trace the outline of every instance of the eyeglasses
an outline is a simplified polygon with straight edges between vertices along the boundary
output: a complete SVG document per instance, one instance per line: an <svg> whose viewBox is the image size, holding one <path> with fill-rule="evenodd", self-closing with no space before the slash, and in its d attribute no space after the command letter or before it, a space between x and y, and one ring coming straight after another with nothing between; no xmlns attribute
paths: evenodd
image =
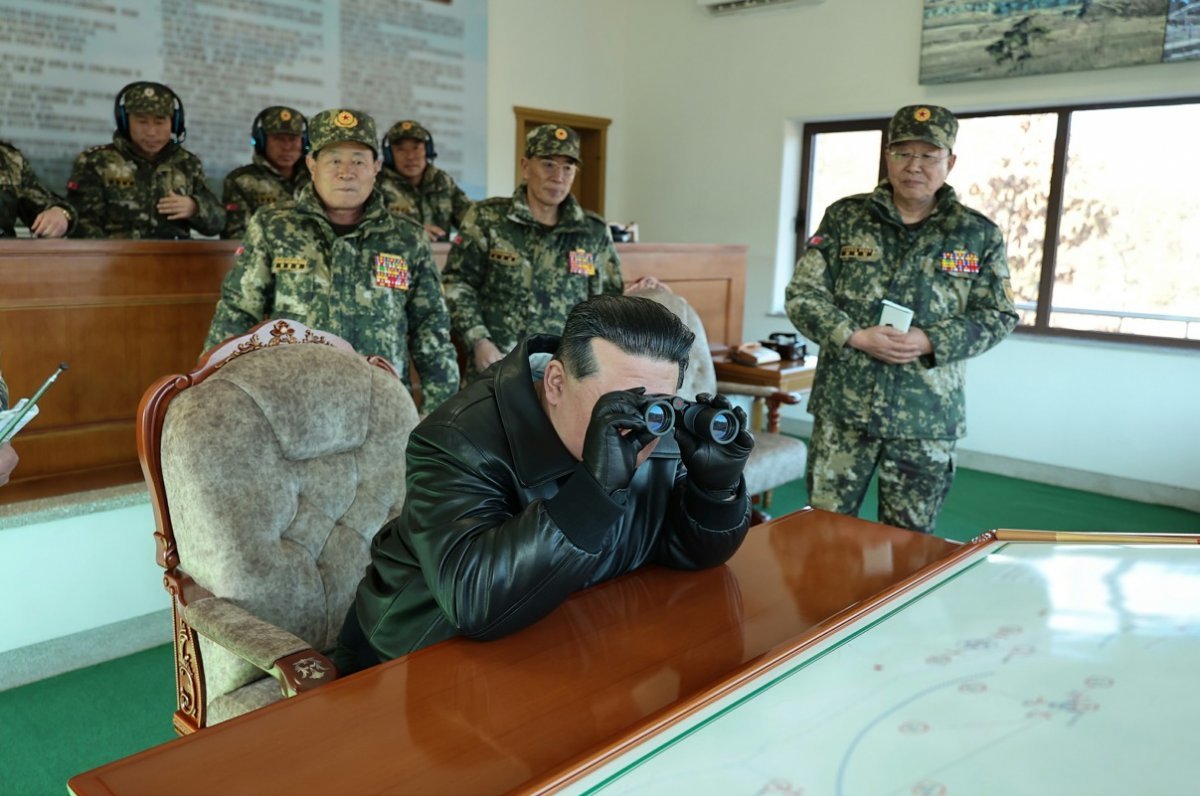
<svg viewBox="0 0 1200 796"><path fill-rule="evenodd" d="M931 166L941 162L947 159L948 155L939 153L919 153L903 151L895 151L889 150L887 154L890 159L895 162L904 164L915 163L920 166Z"/></svg>

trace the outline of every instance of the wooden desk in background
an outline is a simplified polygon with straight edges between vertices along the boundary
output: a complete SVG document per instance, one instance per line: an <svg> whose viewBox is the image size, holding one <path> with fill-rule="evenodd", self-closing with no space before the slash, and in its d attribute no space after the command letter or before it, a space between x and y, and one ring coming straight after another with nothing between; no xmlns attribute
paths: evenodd
<svg viewBox="0 0 1200 796"><path fill-rule="evenodd" d="M12 480L0 493L0 504L140 481L142 476L136 456L134 422L138 402L145 388L162 375L188 372L195 364L208 329L224 277L232 265L236 241L5 240L0 247L0 365L13 401L31 394L62 360L71 366L39 403L40 414L13 442L21 460ZM627 282L654 274L696 306L715 346L741 340L746 260L746 246L673 244L617 244ZM449 244L434 244L435 260L443 266Z"/></svg>
<svg viewBox="0 0 1200 796"><path fill-rule="evenodd" d="M491 793L505 792L568 766L584 764L603 747L636 740L707 694L758 674L862 613L882 595L904 590L949 564L961 546L945 540L816 510L803 510L752 529L743 546L726 566L688 573L651 566L577 594L543 620L509 637L489 642L452 639L290 699L71 778L68 789L78 796L157 794Z"/></svg>
<svg viewBox="0 0 1200 796"><path fill-rule="evenodd" d="M738 363L722 357L713 358L717 381L766 388L770 391L789 394L811 391L818 358L810 356L803 361L783 361L755 366ZM755 397L752 407L751 425L753 429L763 430L763 411L764 397ZM776 433L779 429L779 403L771 403L767 413L765 430Z"/></svg>

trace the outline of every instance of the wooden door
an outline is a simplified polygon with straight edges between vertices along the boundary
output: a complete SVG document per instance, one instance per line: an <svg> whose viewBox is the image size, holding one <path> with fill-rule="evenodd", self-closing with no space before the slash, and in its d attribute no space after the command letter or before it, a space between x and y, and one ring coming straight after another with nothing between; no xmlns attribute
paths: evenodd
<svg viewBox="0 0 1200 796"><path fill-rule="evenodd" d="M524 145L526 134L535 127L544 124L555 124L571 127L579 134L581 147L581 165L572 188L572 193L581 206L604 216L606 157L606 135L611 119L520 107L514 107L516 118L516 152L514 162L517 183L523 182L520 172L520 160L524 154Z"/></svg>

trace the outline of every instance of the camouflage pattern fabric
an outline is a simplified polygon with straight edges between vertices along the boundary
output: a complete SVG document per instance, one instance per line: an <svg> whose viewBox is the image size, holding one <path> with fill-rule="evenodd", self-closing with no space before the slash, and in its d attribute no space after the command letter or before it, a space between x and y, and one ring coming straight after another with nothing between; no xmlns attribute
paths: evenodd
<svg viewBox="0 0 1200 796"><path fill-rule="evenodd" d="M224 180L223 201L226 217L222 238L239 239L243 237L248 219L257 210L263 207L273 207L293 199L302 187L310 183L311 178L304 160L297 161L291 179L284 179L276 168L263 156L255 153L251 164L245 165L229 173Z"/></svg>
<svg viewBox="0 0 1200 796"><path fill-rule="evenodd" d="M560 206L559 224L550 228L534 220L526 199L525 184L520 185L510 198L492 198L478 203L467 214L451 248L443 276L454 329L469 352L480 339L489 338L505 354L527 336L538 333L560 335L568 313L578 302L599 294L621 294L624 286L619 262L608 226L598 214L583 210L570 194Z"/></svg>
<svg viewBox="0 0 1200 796"><path fill-rule="evenodd" d="M76 159L68 185L68 198L79 214L73 237L101 238L188 239L193 229L204 235L217 235L223 228L225 217L223 206L208 187L200 159L177 144L170 142L153 162L138 155L129 140L115 132L112 144L94 147L81 153ZM171 221L156 210L157 201L171 191L193 198L199 207L191 219Z"/></svg>
<svg viewBox="0 0 1200 796"><path fill-rule="evenodd" d="M371 149L378 158L379 151L375 125L373 118L361 111L349 109L329 109L316 114L309 123L308 128L310 152L315 154L332 143L347 141L359 143Z"/></svg>
<svg viewBox="0 0 1200 796"><path fill-rule="evenodd" d="M402 120L397 122L386 132L384 137L389 144L404 138L408 138L424 142L432 141L432 134L423 125L413 120Z"/></svg>
<svg viewBox="0 0 1200 796"><path fill-rule="evenodd" d="M266 318L291 318L342 337L364 355L379 354L393 363L408 387L410 361L420 376L423 398L421 411L426 414L458 390L459 374L439 277L424 230L413 222L393 217L384 207L377 191L368 198L359 227L344 236L335 235L311 184L302 189L294 205L263 209L249 220L245 240L226 279L205 344L206 350L234 335L242 334Z"/></svg>
<svg viewBox="0 0 1200 796"><path fill-rule="evenodd" d="M427 164L419 186L414 186L394 169L388 165L383 167L377 186L384 195L386 204L391 212L409 215L422 224L432 224L448 232L452 229L461 229L466 213L473 207L473 203L455 182L450 175L432 164Z"/></svg>
<svg viewBox="0 0 1200 796"><path fill-rule="evenodd" d="M876 466L879 471L878 506L878 522L926 533L933 533L938 515L955 477L955 439L882 439L822 417L815 420L810 440L806 480L810 506L852 516L857 516Z"/></svg>
<svg viewBox="0 0 1200 796"><path fill-rule="evenodd" d="M799 330L820 345L820 356L809 408L814 416L829 418L879 438L956 439L966 434L964 387L966 359L982 353L1003 340L1017 324L1003 240L997 226L981 214L959 203L951 186L940 188L932 214L915 230L906 228L893 202L891 188L885 181L873 193L848 197L833 204L808 243L786 292L788 315ZM883 298L913 309L913 325L926 332L935 352L907 365L889 365L845 344L854 331L878 325Z"/></svg>
<svg viewBox="0 0 1200 796"><path fill-rule="evenodd" d="M38 215L49 207L61 207L67 210L71 217L70 228L74 228L76 213L66 201L46 189L36 177L29 163L17 148L5 142L0 142L0 237L14 237L16 224L18 220L27 228L31 226Z"/></svg>
<svg viewBox="0 0 1200 796"><path fill-rule="evenodd" d="M580 139L578 133L570 127L549 124L536 127L528 132L526 136L525 157L551 157L559 155L568 157L579 163L581 159Z"/></svg>
<svg viewBox="0 0 1200 796"><path fill-rule="evenodd" d="M127 114L144 114L165 117L172 117L177 110L176 97L170 88L161 84L143 81L131 84L121 91L118 99Z"/></svg>
<svg viewBox="0 0 1200 796"><path fill-rule="evenodd" d="M888 145L908 141L923 141L941 149L952 150L955 143L959 123L953 113L944 107L929 105L905 106L897 111L889 122L888 133Z"/></svg>
<svg viewBox="0 0 1200 796"><path fill-rule="evenodd" d="M307 118L296 109L285 106L272 106L262 110L256 119L265 135L278 134L302 135L306 132Z"/></svg>
<svg viewBox="0 0 1200 796"><path fill-rule="evenodd" d="M0 376L0 411L9 409L9 391L6 383L1 373Z"/></svg>

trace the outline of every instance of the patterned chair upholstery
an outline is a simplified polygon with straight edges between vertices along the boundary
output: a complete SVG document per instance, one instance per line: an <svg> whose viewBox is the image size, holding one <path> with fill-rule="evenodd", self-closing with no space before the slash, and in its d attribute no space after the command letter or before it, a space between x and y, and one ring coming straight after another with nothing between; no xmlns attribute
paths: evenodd
<svg viewBox="0 0 1200 796"><path fill-rule="evenodd" d="M717 381L707 335L698 313L682 296L663 288L639 289L630 294L656 300L674 312L696 335L690 354L690 365L678 395L691 400L699 393L721 393L727 395L741 395L776 403L796 403L796 396L767 388ZM771 430L755 429L755 446L745 471L748 493L757 496L756 522L766 519L763 509L769 508L769 491L804 476L808 449L803 441Z"/></svg>
<svg viewBox="0 0 1200 796"><path fill-rule="evenodd" d="M341 339L291 321L268 321L243 337L232 339L209 354L192 374L166 377L147 390L139 408L138 449L155 508L158 557L173 604L178 707L174 726L183 735L336 678L336 672L324 654L332 649L369 556L369 542L381 526L401 510L405 494L405 446L418 417L412 399L389 363L377 357L363 358Z"/></svg>

